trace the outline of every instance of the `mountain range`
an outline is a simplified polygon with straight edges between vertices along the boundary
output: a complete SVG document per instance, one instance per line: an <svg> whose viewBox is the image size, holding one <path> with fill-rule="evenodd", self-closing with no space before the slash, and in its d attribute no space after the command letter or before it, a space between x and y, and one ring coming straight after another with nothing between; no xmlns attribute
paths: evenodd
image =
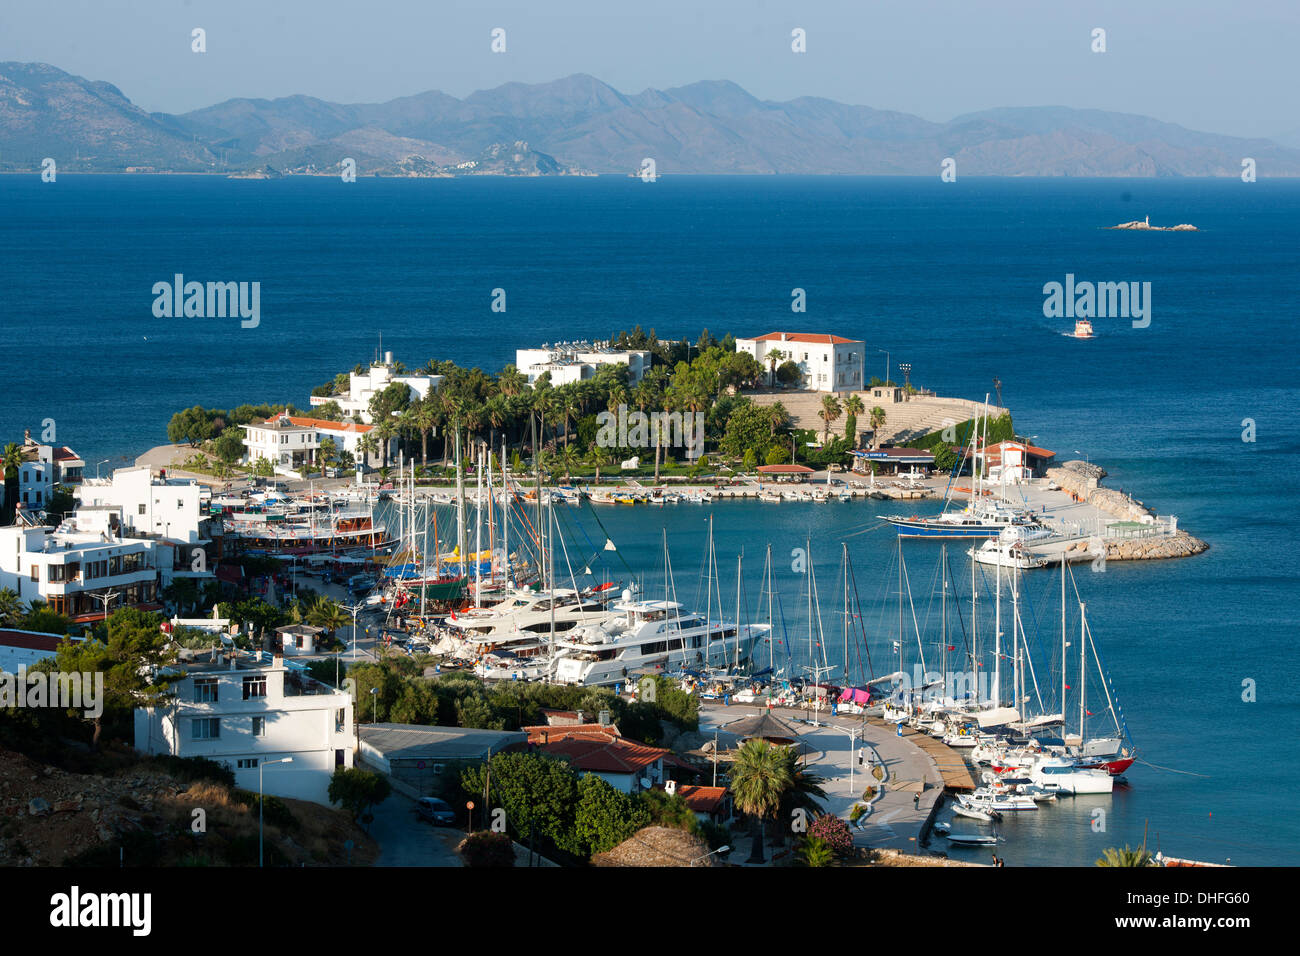
<svg viewBox="0 0 1300 956"><path fill-rule="evenodd" d="M458 98L434 90L375 104L341 104L301 95L272 99L233 99L181 115L145 112L108 82L87 80L46 64L0 62L0 170L39 170L42 157L55 157L59 170L122 171L337 173L343 157L356 159L358 174L401 175L632 173L651 157L659 174L937 175L943 158L953 157L962 176L1239 176L1244 156L1256 159L1259 177L1300 175L1300 137L1286 144L1200 132L1139 115L1053 106L989 109L938 123L908 114L807 96L783 102L760 100L729 81L705 81L679 87L627 95L583 73L540 84L511 83Z"/></svg>

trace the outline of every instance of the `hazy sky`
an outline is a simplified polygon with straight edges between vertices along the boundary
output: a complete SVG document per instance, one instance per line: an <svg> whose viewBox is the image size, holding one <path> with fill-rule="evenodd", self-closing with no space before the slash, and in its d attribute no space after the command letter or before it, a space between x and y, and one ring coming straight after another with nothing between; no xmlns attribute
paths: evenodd
<svg viewBox="0 0 1300 956"><path fill-rule="evenodd" d="M1248 136L1280 134L1300 128L1300 2L1296 0L705 0L538 0L455 4L433 0L55 0L25 3L8 0L0 6L0 60L44 61L81 76L112 82L143 109L180 112L240 96L269 98L300 93L343 102L374 102L437 88L457 96L510 81L537 82L588 72L626 93L706 79L731 79L763 99L811 95L918 114L934 121L993 106L1062 105L1141 113L1201 130ZM494 55L488 48L493 27L507 30L507 53ZM191 53L189 32L196 26L207 30L207 53ZM795 26L807 30L807 53L792 54L789 35ZM1107 30L1107 53L1091 53L1091 30Z"/></svg>

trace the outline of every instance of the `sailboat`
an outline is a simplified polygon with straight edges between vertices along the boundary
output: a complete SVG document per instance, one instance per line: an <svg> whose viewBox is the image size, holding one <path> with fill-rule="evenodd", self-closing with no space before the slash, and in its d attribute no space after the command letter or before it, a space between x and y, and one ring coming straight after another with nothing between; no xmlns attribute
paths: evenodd
<svg viewBox="0 0 1300 956"><path fill-rule="evenodd" d="M996 536L1009 527L1021 524L1032 524L1034 520L1021 509L1013 509L1000 500L985 497L982 491L980 469L975 463L978 448L979 416L977 415L971 434L968 452L955 463L945 494L944 510L937 516L887 516L883 518L895 527L900 537L934 538L971 538L984 539ZM973 491L972 496L966 507L958 511L949 510L952 503L956 477L964 460L972 461ZM984 420L986 433L988 420L986 394Z"/></svg>

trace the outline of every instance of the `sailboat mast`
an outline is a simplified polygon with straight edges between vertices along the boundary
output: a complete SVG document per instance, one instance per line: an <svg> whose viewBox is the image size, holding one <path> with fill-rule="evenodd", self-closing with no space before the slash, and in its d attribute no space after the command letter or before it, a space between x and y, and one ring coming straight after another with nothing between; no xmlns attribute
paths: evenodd
<svg viewBox="0 0 1300 956"><path fill-rule="evenodd" d="M713 515L710 513L708 520L708 546L706 558L706 624L705 631L706 653L706 666L712 661L712 643L710 639L712 635L711 624L711 608L714 565L713 524Z"/></svg>
<svg viewBox="0 0 1300 956"><path fill-rule="evenodd" d="M468 569L465 563L467 545L465 529L465 512L464 489L459 422L454 425L456 430L455 441L455 459L457 503L457 551L462 570L468 581Z"/></svg>
<svg viewBox="0 0 1300 956"><path fill-rule="evenodd" d="M995 562L996 576L995 603L995 624L994 675L992 688L995 707L1001 707L1000 684L1001 662L1001 638L1002 634L1001 617L1001 560Z"/></svg>
<svg viewBox="0 0 1300 956"><path fill-rule="evenodd" d="M945 691L948 670L947 652L948 654L947 621L946 616L948 583L947 572L947 545L941 545L941 581L942 585L941 610L942 672L945 683Z"/></svg>
<svg viewBox="0 0 1300 956"><path fill-rule="evenodd" d="M842 541L843 587L843 654L845 683L848 684L849 670L848 638L849 632L849 600L848 577L849 577L847 543Z"/></svg>
<svg viewBox="0 0 1300 956"><path fill-rule="evenodd" d="M1066 685L1067 679L1066 662L1067 640L1066 607L1066 559L1063 553L1061 559L1061 713L1063 722L1066 712Z"/></svg>
<svg viewBox="0 0 1300 956"><path fill-rule="evenodd" d="M1086 602L1079 601L1081 619L1080 624L1080 700L1079 709L1080 737L1080 746L1084 742L1086 734L1086 645L1087 641L1086 632Z"/></svg>
<svg viewBox="0 0 1300 956"><path fill-rule="evenodd" d="M503 434L502 443L501 472L502 478L502 519L501 524L502 532L503 578L507 587L512 586L511 565L509 546L509 523L512 494L506 472L506 440Z"/></svg>
<svg viewBox="0 0 1300 956"><path fill-rule="evenodd" d="M737 555L736 615L735 628L735 666L738 670L740 666L740 646L741 642L740 631L742 618L741 593L743 550Z"/></svg>
<svg viewBox="0 0 1300 956"><path fill-rule="evenodd" d="M772 555L771 544L768 542L765 567L766 591L768 602L768 618L769 666L775 678L774 655L775 640L774 635L774 622L772 601L773 597L771 576L772 568Z"/></svg>

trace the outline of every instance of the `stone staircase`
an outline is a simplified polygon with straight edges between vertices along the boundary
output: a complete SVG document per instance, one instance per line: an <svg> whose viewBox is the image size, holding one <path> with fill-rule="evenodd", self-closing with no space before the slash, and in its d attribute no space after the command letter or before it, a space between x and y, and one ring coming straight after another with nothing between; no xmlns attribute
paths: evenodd
<svg viewBox="0 0 1300 956"><path fill-rule="evenodd" d="M958 398L914 396L906 402L882 405L887 415L879 444L899 444L944 428L949 424L959 424L984 413L984 403ZM765 390L746 394L757 404L768 406L780 401L790 415L793 427L823 433L824 423L818 414L825 393L806 391L778 391ZM870 430L870 410L877 402L866 392L859 392L865 411L859 416L858 431ZM843 434L845 418L843 414L831 426L832 434ZM1006 409L990 405L987 412L995 418L1005 413ZM850 393L835 393L842 403Z"/></svg>

